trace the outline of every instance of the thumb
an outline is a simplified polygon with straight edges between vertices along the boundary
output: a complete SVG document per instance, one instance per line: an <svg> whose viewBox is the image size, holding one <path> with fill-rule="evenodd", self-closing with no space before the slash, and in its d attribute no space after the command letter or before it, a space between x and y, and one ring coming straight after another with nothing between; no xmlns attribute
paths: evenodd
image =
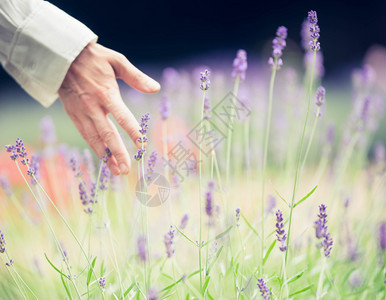
<svg viewBox="0 0 386 300"><path fill-rule="evenodd" d="M117 78L124 80L127 84L136 89L143 92L148 93L154 93L160 90L160 84L156 81L147 75L142 72L129 62L129 60L123 55L117 52L113 51L113 52L109 60L110 63L113 68Z"/></svg>

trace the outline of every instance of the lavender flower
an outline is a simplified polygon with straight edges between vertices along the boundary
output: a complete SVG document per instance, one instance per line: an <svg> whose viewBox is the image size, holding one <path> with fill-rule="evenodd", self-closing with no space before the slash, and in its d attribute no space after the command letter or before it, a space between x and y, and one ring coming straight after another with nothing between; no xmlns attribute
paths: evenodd
<svg viewBox="0 0 386 300"><path fill-rule="evenodd" d="M287 28L283 26L280 26L277 30L276 35L277 35L274 39L272 43L273 43L273 54L272 52L273 57L270 57L268 61L269 65L270 65L277 70L283 65L283 62L281 58L283 49L285 48L286 44L287 32Z"/></svg>
<svg viewBox="0 0 386 300"><path fill-rule="evenodd" d="M40 133L42 142L47 145L53 145L56 141L57 139L55 131L55 126L54 124L51 116L45 116L40 122Z"/></svg>
<svg viewBox="0 0 386 300"><path fill-rule="evenodd" d="M75 174L75 177L80 177L82 176L82 172L80 170L80 165L78 163L76 156L73 154L70 159L70 161L69 163L71 168Z"/></svg>
<svg viewBox="0 0 386 300"><path fill-rule="evenodd" d="M285 234L283 219L282 213L279 209L276 213L276 235L278 242L282 243L281 244L279 248L282 252L285 252L287 249L285 242L287 237L286 232Z"/></svg>
<svg viewBox="0 0 386 300"><path fill-rule="evenodd" d="M32 155L31 158L30 165L29 165L31 170L32 168L34 171L34 178L31 177L30 182L31 184L35 184L37 183L35 179L38 179L40 177L39 174L39 169L40 165L39 162L40 158L38 156L34 155Z"/></svg>
<svg viewBox="0 0 386 300"><path fill-rule="evenodd" d="M214 214L213 205L213 198L214 182L210 181L208 184L208 189L206 193L206 213L210 219L211 218L212 218Z"/></svg>
<svg viewBox="0 0 386 300"><path fill-rule="evenodd" d="M317 91L316 96L316 102L315 102L317 106L321 107L324 103L325 99L325 88L322 86L320 86Z"/></svg>
<svg viewBox="0 0 386 300"><path fill-rule="evenodd" d="M239 222L240 220L240 212L241 212L240 208L237 208L236 211L236 222L237 226L240 226Z"/></svg>
<svg viewBox="0 0 386 300"><path fill-rule="evenodd" d="M148 140L146 136L148 128L148 121L150 120L149 113L145 113L141 118L140 128L139 132L143 135L142 136L138 138L138 142L143 143L147 142ZM138 150L137 154L134 155L134 157L137 161L141 160L143 156L146 151L146 149L142 147L142 148Z"/></svg>
<svg viewBox="0 0 386 300"><path fill-rule="evenodd" d="M100 180L99 179L100 183L99 186L100 190L106 190L108 189L108 185L110 177L111 177L111 173L106 164L103 164L101 171Z"/></svg>
<svg viewBox="0 0 386 300"><path fill-rule="evenodd" d="M266 207L266 212L269 213L273 213L273 209L275 208L276 204L276 197L272 196L274 195L269 195L268 199L268 203Z"/></svg>
<svg viewBox="0 0 386 300"><path fill-rule="evenodd" d="M105 163L107 163L109 159L110 157L111 159L112 154L109 148L105 148L105 153L102 157L102 161Z"/></svg>
<svg viewBox="0 0 386 300"><path fill-rule="evenodd" d="M7 196L7 197L11 197L13 194L13 192L10 184L6 176L2 175L1 177L0 175L0 186L4 191Z"/></svg>
<svg viewBox="0 0 386 300"><path fill-rule="evenodd" d="M233 66L232 77L235 78L236 78L238 75L241 80L245 80L245 74L248 66L247 61L247 54L245 50L240 49L237 52L236 58L233 61Z"/></svg>
<svg viewBox="0 0 386 300"><path fill-rule="evenodd" d="M137 243L138 253L141 260L141 261L145 262L147 259L146 251L147 247L147 240L145 236L143 235L142 235L138 237Z"/></svg>
<svg viewBox="0 0 386 300"><path fill-rule="evenodd" d="M208 90L210 86L210 81L209 77L210 75L210 71L206 69L205 70L204 72L200 72L200 81L201 81L200 85L200 89L204 91Z"/></svg>
<svg viewBox="0 0 386 300"><path fill-rule="evenodd" d="M263 279L264 278L260 278L259 280L258 278L258 282L257 284L260 290L261 294L261 296L265 299L263 300L267 300L271 299L271 292L266 285L266 284Z"/></svg>
<svg viewBox="0 0 386 300"><path fill-rule="evenodd" d="M9 267L14 264L14 261L11 257L10 261L5 263L5 265Z"/></svg>
<svg viewBox="0 0 386 300"><path fill-rule="evenodd" d="M4 235L0 229L0 253L4 253L6 249L5 246L6 244L5 240Z"/></svg>
<svg viewBox="0 0 386 300"><path fill-rule="evenodd" d="M204 118L205 120L209 120L211 117L211 108L210 101L208 97L205 97L204 102Z"/></svg>
<svg viewBox="0 0 386 300"><path fill-rule="evenodd" d="M320 29L318 25L316 24L318 23L317 14L315 11L312 10L308 12L308 20L310 24L311 39L312 39L309 43L310 47L312 51L319 51L320 49L320 42L318 42L318 40L320 36Z"/></svg>
<svg viewBox="0 0 386 300"><path fill-rule="evenodd" d="M324 253L326 257L329 257L332 249L333 241L329 233L327 233L327 219L326 206L322 203L319 207L319 211L318 218L319 218L315 223L315 234L317 239L323 239L319 245L318 243L318 247L322 247L324 249Z"/></svg>
<svg viewBox="0 0 386 300"><path fill-rule="evenodd" d="M174 235L175 229L174 231L173 226L170 226L170 229L167 234L164 235L164 242L166 249L167 257L169 258L173 256L175 250L173 246L174 242Z"/></svg>
<svg viewBox="0 0 386 300"><path fill-rule="evenodd" d="M161 119L165 121L166 120L170 117L170 102L166 94L163 94L161 100L161 108L160 106Z"/></svg>
<svg viewBox="0 0 386 300"><path fill-rule="evenodd" d="M104 290L106 286L105 277L100 277L98 281L99 285L100 286L102 290Z"/></svg>
<svg viewBox="0 0 386 300"><path fill-rule="evenodd" d="M186 228L189 217L188 214L184 214L181 220L181 222L179 228L182 230Z"/></svg>
<svg viewBox="0 0 386 300"><path fill-rule="evenodd" d="M384 222L380 225L379 230L379 242L381 250L384 251L386 250L386 222Z"/></svg>
<svg viewBox="0 0 386 300"><path fill-rule="evenodd" d="M155 288L150 288L148 291L147 296L148 300L157 300L159 299L158 292Z"/></svg>
<svg viewBox="0 0 386 300"><path fill-rule="evenodd" d="M148 161L148 165L146 177L147 182L150 182L151 180L152 174L154 173L154 169L156 164L157 158L157 151L154 150L150 155Z"/></svg>
<svg viewBox="0 0 386 300"><path fill-rule="evenodd" d="M89 201L88 197L87 192L83 183L79 183L78 189L79 189L80 200L81 200L83 205L87 205L89 202Z"/></svg>

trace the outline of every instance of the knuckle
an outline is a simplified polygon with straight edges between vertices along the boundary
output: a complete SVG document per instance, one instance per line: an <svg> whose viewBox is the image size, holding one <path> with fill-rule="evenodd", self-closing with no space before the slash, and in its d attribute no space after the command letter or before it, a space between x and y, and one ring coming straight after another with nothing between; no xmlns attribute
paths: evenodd
<svg viewBox="0 0 386 300"><path fill-rule="evenodd" d="M124 113L120 112L119 114L118 112L115 118L117 122L122 128L126 128L128 125L129 124L128 119L126 115Z"/></svg>
<svg viewBox="0 0 386 300"><path fill-rule="evenodd" d="M94 145L95 145L101 142L102 141L100 136L98 134L94 134L89 136L88 135L87 139L89 143L89 144Z"/></svg>
<svg viewBox="0 0 386 300"><path fill-rule="evenodd" d="M112 138L113 140L115 134L114 133L112 130L105 130L103 131L102 131L100 135L102 139L106 142L112 141Z"/></svg>

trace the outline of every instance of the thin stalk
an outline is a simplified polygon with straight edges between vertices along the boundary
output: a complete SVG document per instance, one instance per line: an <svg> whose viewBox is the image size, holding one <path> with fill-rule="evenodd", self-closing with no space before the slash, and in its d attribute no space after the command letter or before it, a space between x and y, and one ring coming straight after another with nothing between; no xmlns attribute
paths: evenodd
<svg viewBox="0 0 386 300"><path fill-rule="evenodd" d="M310 148L311 148L311 146L315 131L318 119L319 119L320 110L320 106L318 106L315 119L313 124L311 133L306 150L301 167L300 172L302 171L306 162Z"/></svg>
<svg viewBox="0 0 386 300"><path fill-rule="evenodd" d="M322 253L322 268L319 275L318 285L316 294L316 298L317 300L322 298L322 295L321 295L323 287L324 277L324 273L326 265L326 258Z"/></svg>
<svg viewBox="0 0 386 300"><path fill-rule="evenodd" d="M274 66L272 70L269 89L268 107L265 136L264 141L264 156L263 160L262 181L261 207L261 266L261 271L263 274L264 270L263 262L264 256L264 244L265 240L264 235L264 224L265 214L264 210L265 204L265 190L266 170L268 151L269 137L271 120L272 110L274 84L277 68L276 70L277 58L276 56L274 59Z"/></svg>
<svg viewBox="0 0 386 300"><path fill-rule="evenodd" d="M52 226L47 215L40 202L36 196L32 189L21 170L19 165L17 161L15 161L16 166L24 181L31 193L43 215L47 223L55 241L57 247L62 257L66 264L68 273L69 273L71 283L73 284L74 288L75 289L79 299L81 299L80 293L73 279L73 278L70 266L69 266L64 254L63 250L58 239ZM32 175L32 177L35 181L38 185L39 183L34 175Z"/></svg>
<svg viewBox="0 0 386 300"><path fill-rule="evenodd" d="M289 225L287 235L287 250L285 256L285 267L287 266L289 247L291 229L293 212L294 205L296 193L297 184L299 172L300 162L302 154L304 139L308 121L310 106L312 90L313 81L315 65L316 55L316 51L314 51L313 62L311 71L311 75L309 88L308 95L308 102L306 116L303 128L301 139L300 148L298 154L297 161L296 170L293 189L292 198L290 208Z"/></svg>
<svg viewBox="0 0 386 300"><path fill-rule="evenodd" d="M20 284L16 279L12 273L9 269L8 267L6 268L9 273L11 276L13 280L17 286L20 293L23 297L24 299L28 299L27 298L22 289L20 286ZM2 260L4 265L6 264L6 262L2 256L1 254L0 256L1 260Z"/></svg>
<svg viewBox="0 0 386 300"><path fill-rule="evenodd" d="M35 299L39 299L37 297L32 290L22 278L19 274L16 269L12 264L11 266L14 272L20 280L22 284L26 287L33 296ZM6 254L9 259L9 256L7 252L6 253Z"/></svg>
<svg viewBox="0 0 386 300"><path fill-rule="evenodd" d="M162 139L163 153L163 157L165 164L164 171L164 175L166 180L169 181L169 163L168 156L167 131L167 122L166 120L162 120ZM169 199L168 204L168 209L169 217L172 222L173 225L174 223L172 211L171 199ZM171 197L171 194L168 196Z"/></svg>
<svg viewBox="0 0 386 300"><path fill-rule="evenodd" d="M49 196L44 189L40 184L36 177L32 175L33 178L36 182L39 187L43 192L44 194L53 206L68 229L80 248L80 249L88 264L89 268L91 268L95 279L98 280L98 279L91 265L91 263L88 256L79 240L76 236L74 232L67 221L61 213L57 207ZM104 300L104 295L102 290L100 286L99 289L102 295L102 296Z"/></svg>
<svg viewBox="0 0 386 300"><path fill-rule="evenodd" d="M201 260L202 252L202 200L202 139L200 139L199 146L199 246L198 244L199 252L199 259L200 281L200 291L202 294L202 258ZM204 120L204 112L205 96L206 92L204 90L203 92L202 100L201 113L201 119L199 120Z"/></svg>
<svg viewBox="0 0 386 300"><path fill-rule="evenodd" d="M233 121L233 115L231 115L230 118L228 126L227 143L227 149L226 156L227 154L226 165L226 184L228 189L229 189L230 179L230 160L232 147L232 143ZM233 92L233 96L237 97L240 80L240 74L237 74L234 85ZM229 197L229 193L228 191L228 195ZM227 210L226 213L228 213Z"/></svg>

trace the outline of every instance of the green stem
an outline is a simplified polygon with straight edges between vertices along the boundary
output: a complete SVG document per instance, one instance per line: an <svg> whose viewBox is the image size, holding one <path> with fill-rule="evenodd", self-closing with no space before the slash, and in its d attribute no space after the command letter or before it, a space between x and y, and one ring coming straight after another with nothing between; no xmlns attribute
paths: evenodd
<svg viewBox="0 0 386 300"><path fill-rule="evenodd" d="M199 146L199 246L198 244L199 252L199 259L200 281L200 291L202 294L202 258L201 260L202 252L202 200L202 139L200 139ZM204 90L203 92L202 100L201 113L201 119L199 120L204 120L204 112L205 96L206 92Z"/></svg>
<svg viewBox="0 0 386 300"><path fill-rule="evenodd" d="M9 269L9 267L6 267L7 270L11 276L13 280L17 286L20 293L23 297L24 299L28 299L27 298L20 286L20 284L16 279L12 273ZM2 260L4 265L6 264L6 262L2 256L1 254L0 256L1 260Z"/></svg>
<svg viewBox="0 0 386 300"><path fill-rule="evenodd" d="M297 161L296 170L293 188L292 198L290 208L289 224L288 228L287 239L287 250L285 256L285 267L287 266L288 258L288 252L290 251L289 246L292 221L293 211L296 193L297 184L299 172L300 162L302 154L304 139L308 121L310 106L312 90L313 80L315 65L316 55L316 51L314 51L313 62L311 71L311 75L309 88L308 95L308 102L306 116L302 132L300 147L298 154Z"/></svg>
<svg viewBox="0 0 386 300"><path fill-rule="evenodd" d="M309 139L305 154L303 160L300 171L300 173L303 169L307 159L309 151L311 147L311 146L315 131L318 119L319 119L320 110L320 106L318 106L316 114L312 128L311 134Z"/></svg>
<svg viewBox="0 0 386 300"><path fill-rule="evenodd" d="M62 248L49 219L47 214L46 213L37 197L33 191L30 185L21 170L19 165L17 161L15 161L16 166L24 181L31 193L43 215L48 225L54 239L59 252L61 254L62 258L65 262L70 278L70 280L73 285L75 289L79 299L81 299L80 293L74 281L74 278L72 274L71 269L67 261ZM39 183L34 175L32 175L32 177L35 181L38 185Z"/></svg>
<svg viewBox="0 0 386 300"><path fill-rule="evenodd" d="M324 278L324 272L326 265L326 257L325 257L322 252L322 268L319 275L318 285L316 294L316 298L317 300L322 298L322 293Z"/></svg>
<svg viewBox="0 0 386 300"><path fill-rule="evenodd" d="M269 140L270 126L271 122L272 108L273 97L274 83L277 69L276 68L277 61L277 57L275 57L274 66L272 70L269 89L268 106L267 119L266 124L266 128L264 142L264 156L263 160L262 181L261 207L261 266L261 271L263 274L264 270L263 262L264 256L264 244L265 240L264 236L265 232L264 233L265 203L265 184L267 168L266 166L267 164L268 148Z"/></svg>

